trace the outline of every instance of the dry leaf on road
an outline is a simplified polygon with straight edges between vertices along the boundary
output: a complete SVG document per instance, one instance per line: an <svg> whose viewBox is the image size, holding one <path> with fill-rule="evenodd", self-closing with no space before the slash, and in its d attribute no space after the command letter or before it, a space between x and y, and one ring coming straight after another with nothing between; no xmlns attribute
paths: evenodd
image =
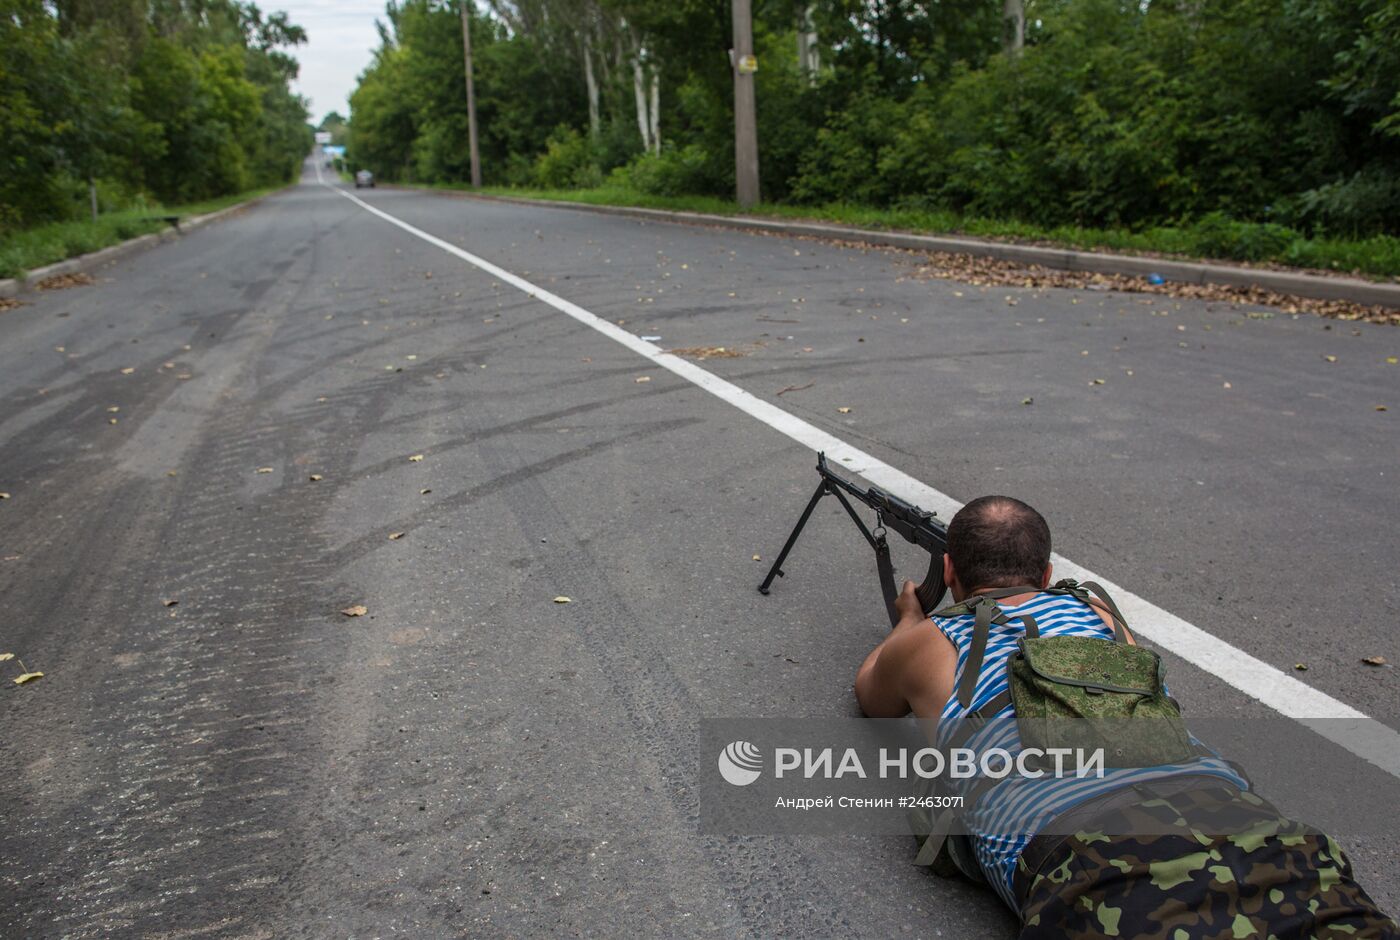
<svg viewBox="0 0 1400 940"><path fill-rule="evenodd" d="M847 414L851 412L853 408L846 406L837 407L837 411L842 414Z"/></svg>
<svg viewBox="0 0 1400 940"><path fill-rule="evenodd" d="M22 685L36 679L42 678L45 673L34 671L36 672L27 672L17 677L13 680L15 684Z"/></svg>
<svg viewBox="0 0 1400 940"><path fill-rule="evenodd" d="M125 375L134 374L135 369L131 367L121 368L120 373Z"/></svg>
<svg viewBox="0 0 1400 940"><path fill-rule="evenodd" d="M634 379L634 382L638 384L646 383L651 381L651 376L641 376Z"/></svg>
<svg viewBox="0 0 1400 940"><path fill-rule="evenodd" d="M344 615L348 617L358 617L367 614L368 610L364 605L354 605L339 611Z"/></svg>
<svg viewBox="0 0 1400 940"><path fill-rule="evenodd" d="M424 459L424 455L420 454L416 454L411 456L408 458L409 462L422 462Z"/></svg>
<svg viewBox="0 0 1400 940"><path fill-rule="evenodd" d="M274 472L274 467L261 467L256 469L256 473L261 474L266 474Z"/></svg>
<svg viewBox="0 0 1400 940"><path fill-rule="evenodd" d="M308 479L312 482L318 482L324 479L321 474L311 474Z"/></svg>
<svg viewBox="0 0 1400 940"><path fill-rule="evenodd" d="M1361 660L1362 663L1372 666L1382 666L1387 665L1386 657L1377 655L1379 656L1366 657Z"/></svg>
<svg viewBox="0 0 1400 940"><path fill-rule="evenodd" d="M176 598L167 598L162 601L164 607L171 607L175 606L179 604L179 600Z"/></svg>
<svg viewBox="0 0 1400 940"><path fill-rule="evenodd" d="M388 540L398 540L405 536L405 532L393 532L388 535Z"/></svg>
<svg viewBox="0 0 1400 940"><path fill-rule="evenodd" d="M553 602L557 604L567 604L572 602L571 598L567 596L560 595L553 598Z"/></svg>

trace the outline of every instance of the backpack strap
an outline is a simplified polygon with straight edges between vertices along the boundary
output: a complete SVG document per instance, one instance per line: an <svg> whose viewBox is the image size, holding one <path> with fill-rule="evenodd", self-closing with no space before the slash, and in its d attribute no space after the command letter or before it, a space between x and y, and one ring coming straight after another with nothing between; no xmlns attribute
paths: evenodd
<svg viewBox="0 0 1400 940"><path fill-rule="evenodd" d="M974 629L969 653L957 691L959 702L965 710L970 707L983 662L991 626L1008 624L1010 620L996 603L997 599L1028 593L1041 593L1041 589L1028 585L994 589L974 595L957 604L936 612L932 616L959 616L973 613L975 617ZM1025 615L1018 618L1025 625L1026 635L1036 639L1039 635L1038 627L1032 617Z"/></svg>
<svg viewBox="0 0 1400 940"><path fill-rule="evenodd" d="M1115 642L1128 643L1127 625L1120 609L1106 590L1095 582L1086 582L1080 583L1072 579L1063 579L1050 588L1046 589L1046 593L1051 593L1071 596L1096 609L1108 614L1113 624Z"/></svg>

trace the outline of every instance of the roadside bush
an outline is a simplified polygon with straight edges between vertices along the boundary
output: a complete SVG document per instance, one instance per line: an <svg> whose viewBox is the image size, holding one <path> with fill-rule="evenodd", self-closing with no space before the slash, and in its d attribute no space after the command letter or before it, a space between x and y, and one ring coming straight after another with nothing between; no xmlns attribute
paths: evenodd
<svg viewBox="0 0 1400 940"><path fill-rule="evenodd" d="M533 167L534 184L549 189L585 188L601 185L603 177L594 157L593 148L589 139L573 128L560 126L547 139L545 152L538 156Z"/></svg>
<svg viewBox="0 0 1400 940"><path fill-rule="evenodd" d="M693 144L678 148L664 148L660 154L640 154L618 175L631 187L647 195L676 196L691 193L712 191L713 182L705 150L701 146Z"/></svg>
<svg viewBox="0 0 1400 940"><path fill-rule="evenodd" d="M1250 223L1236 221L1218 211L1203 217L1191 227L1190 232L1195 252L1207 256L1253 261L1267 260L1284 256L1292 244L1300 239L1299 233L1285 226L1274 223Z"/></svg>
<svg viewBox="0 0 1400 940"><path fill-rule="evenodd" d="M898 190L892 182L903 174L887 172L886 157L896 147L900 127L910 123L910 105L884 96L876 88L869 88L842 110L828 115L827 121L817 132L815 140L800 159L797 174L792 183L792 198L803 203L843 202L887 205Z"/></svg>
<svg viewBox="0 0 1400 940"><path fill-rule="evenodd" d="M1400 176L1392 175L1372 165L1346 179L1324 185L1300 194L1294 204L1294 211L1301 223L1316 231L1337 234L1366 235L1383 231L1388 226L1394 226L1400 217Z"/></svg>
<svg viewBox="0 0 1400 940"><path fill-rule="evenodd" d="M1280 260L1297 266L1400 276L1400 238L1387 235L1377 235L1365 240L1353 240L1318 238L1298 241L1292 244Z"/></svg>

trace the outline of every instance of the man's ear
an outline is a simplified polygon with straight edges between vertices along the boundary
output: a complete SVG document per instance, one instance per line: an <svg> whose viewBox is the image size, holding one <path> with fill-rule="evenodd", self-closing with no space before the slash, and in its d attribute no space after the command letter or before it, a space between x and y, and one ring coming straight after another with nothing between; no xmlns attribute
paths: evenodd
<svg viewBox="0 0 1400 940"><path fill-rule="evenodd" d="M950 556L945 552L943 555L943 579L945 584L950 591L954 591L954 586L957 580L957 576L952 564Z"/></svg>
<svg viewBox="0 0 1400 940"><path fill-rule="evenodd" d="M1053 571L1053 564L1048 564L1042 576L1040 586L1042 589L1047 587L1052 583Z"/></svg>

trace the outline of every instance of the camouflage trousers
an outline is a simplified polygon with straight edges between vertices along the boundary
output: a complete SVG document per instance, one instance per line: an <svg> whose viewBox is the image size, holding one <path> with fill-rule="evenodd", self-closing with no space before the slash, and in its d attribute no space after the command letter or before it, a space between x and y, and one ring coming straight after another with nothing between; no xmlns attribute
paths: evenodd
<svg viewBox="0 0 1400 940"><path fill-rule="evenodd" d="M1036 875L1019 869L1017 885L1027 883L1022 898L1023 940L1074 940L1078 938L1122 937L1149 940L1202 940L1220 938L1331 938L1400 940L1400 928L1380 911L1353 878L1350 863L1334 839L1281 817L1277 810L1254 795L1223 786L1146 800L1093 818L1094 831L1077 831L1049 856Z"/></svg>

